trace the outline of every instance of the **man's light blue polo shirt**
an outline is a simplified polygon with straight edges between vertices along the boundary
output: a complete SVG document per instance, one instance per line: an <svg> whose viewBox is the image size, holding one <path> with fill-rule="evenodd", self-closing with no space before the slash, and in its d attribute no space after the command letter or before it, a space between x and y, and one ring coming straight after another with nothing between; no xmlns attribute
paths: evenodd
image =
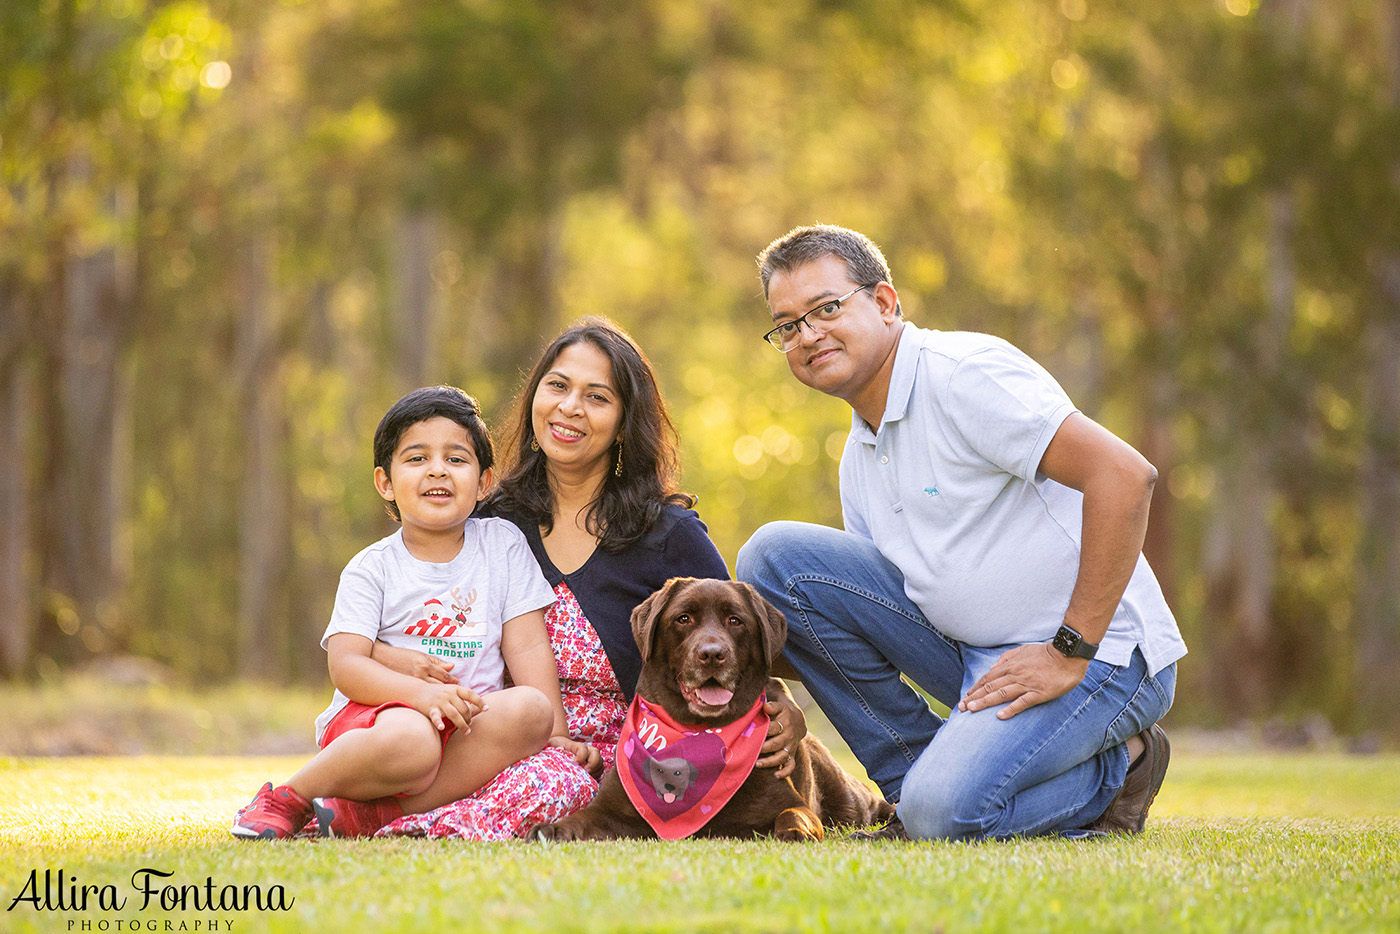
<svg viewBox="0 0 1400 934"><path fill-rule="evenodd" d="M1002 339L978 333L924 330L906 322L897 348L885 414L876 432L855 414L840 466L840 487L845 530L871 540L904 575L906 594L944 635L972 645L992 646L1049 641L1062 623L1078 572L1082 523L1082 494L1036 473L1042 456L1063 421L1077 409L1045 368ZM1096 658L1122 666L1139 645L1152 675L1187 653L1176 623L1146 559L1141 557Z"/></svg>

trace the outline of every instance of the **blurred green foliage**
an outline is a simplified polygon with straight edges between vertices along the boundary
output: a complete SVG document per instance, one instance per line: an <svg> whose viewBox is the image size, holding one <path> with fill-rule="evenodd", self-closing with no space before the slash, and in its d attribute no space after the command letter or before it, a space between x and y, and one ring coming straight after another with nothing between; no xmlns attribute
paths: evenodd
<svg viewBox="0 0 1400 934"><path fill-rule="evenodd" d="M1358 610L1365 581L1384 575L1364 551L1375 513L1365 474L1395 414L1375 402L1376 336L1400 317L1379 272L1400 247L1395 160L1400 118L1379 8L1366 2L1215 0L1186 7L1101 0L1022 3L831 0L632 0L628 4L432 0L12 0L0 17L0 399L22 400L7 427L29 441L15 502L52 503L68 488L70 511L97 474L118 489L102 586L86 596L58 545L66 509L43 506L28 521L20 559L29 605L1 627L33 636L6 666L27 675L120 650L154 657L201 681L241 674L319 682L324 663L315 647L343 562L389 528L370 485L369 437L380 413L419 382L456 382L480 397L503 429L523 366L567 321L601 313L628 327L654 362L683 440L685 481L728 562L757 525L781 517L840 524L835 470L850 410L799 385L760 337L768 319L752 258L770 239L801 223L834 222L864 230L887 250L906 315L921 326L995 331L1046 363L1084 410L1141 448L1162 471L1148 549L1189 638L1177 714L1208 722L1322 710L1349 730L1396 724L1359 703L1367 630L1400 645L1400 609ZM111 255L117 313L86 339L106 348L118 393L112 442L92 457L44 441L81 397L66 389L88 345L73 339L71 271L82 258ZM276 650L252 671L239 629L252 625ZM248 622L246 581L257 575L267 610ZM1244 560L1253 527L1265 530L1263 571ZM266 518L273 545L250 543L254 515ZM1239 608L1263 593L1263 616Z"/></svg>

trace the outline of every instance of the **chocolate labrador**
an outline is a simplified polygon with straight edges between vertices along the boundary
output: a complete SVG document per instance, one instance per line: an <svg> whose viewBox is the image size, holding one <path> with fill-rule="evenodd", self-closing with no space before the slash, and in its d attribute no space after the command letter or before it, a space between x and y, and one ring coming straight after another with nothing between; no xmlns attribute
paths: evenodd
<svg viewBox="0 0 1400 934"><path fill-rule="evenodd" d="M773 768L754 768L722 794L724 766L747 754L751 762L767 728L761 702L769 683L768 670L784 644L787 627L782 613L746 583L675 577L635 609L630 620L643 660L630 722L642 727L625 734L617 765L603 776L598 794L589 806L559 821L534 828L530 839L566 840L664 836L747 837L759 832L784 840L821 840L824 826L863 826L891 819L894 808L845 772L818 739L808 734L797 747L795 768L788 778L778 779ZM655 722L665 720L674 728L669 742L657 738ZM671 817L700 825L664 833ZM650 814L642 815L619 771L632 768L626 783ZM744 717L760 717L744 728Z"/></svg>

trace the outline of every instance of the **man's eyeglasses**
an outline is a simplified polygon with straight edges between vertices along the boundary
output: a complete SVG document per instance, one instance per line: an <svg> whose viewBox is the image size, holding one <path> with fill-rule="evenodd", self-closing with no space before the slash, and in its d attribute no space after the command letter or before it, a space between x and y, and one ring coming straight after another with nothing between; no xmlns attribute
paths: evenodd
<svg viewBox="0 0 1400 934"><path fill-rule="evenodd" d="M804 324L815 333L814 323L828 324L838 319L841 313L843 304L860 290L871 288L871 285L862 285L835 299L824 303L810 310L795 320L778 325L764 335L764 340L781 352L788 352L797 346L801 337L801 328Z"/></svg>

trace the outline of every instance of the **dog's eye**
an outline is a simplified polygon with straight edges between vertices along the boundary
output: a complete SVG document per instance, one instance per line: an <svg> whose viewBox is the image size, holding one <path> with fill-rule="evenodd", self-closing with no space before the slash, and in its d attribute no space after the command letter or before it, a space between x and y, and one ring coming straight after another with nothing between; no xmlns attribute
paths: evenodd
<svg viewBox="0 0 1400 934"><path fill-rule="evenodd" d="M735 616L730 616L727 621L728 625L733 626L738 626L742 625L742 621L739 617Z"/></svg>
<svg viewBox="0 0 1400 934"><path fill-rule="evenodd" d="M688 614L682 614L677 617L677 622L684 624L688 624L692 621Z"/></svg>

